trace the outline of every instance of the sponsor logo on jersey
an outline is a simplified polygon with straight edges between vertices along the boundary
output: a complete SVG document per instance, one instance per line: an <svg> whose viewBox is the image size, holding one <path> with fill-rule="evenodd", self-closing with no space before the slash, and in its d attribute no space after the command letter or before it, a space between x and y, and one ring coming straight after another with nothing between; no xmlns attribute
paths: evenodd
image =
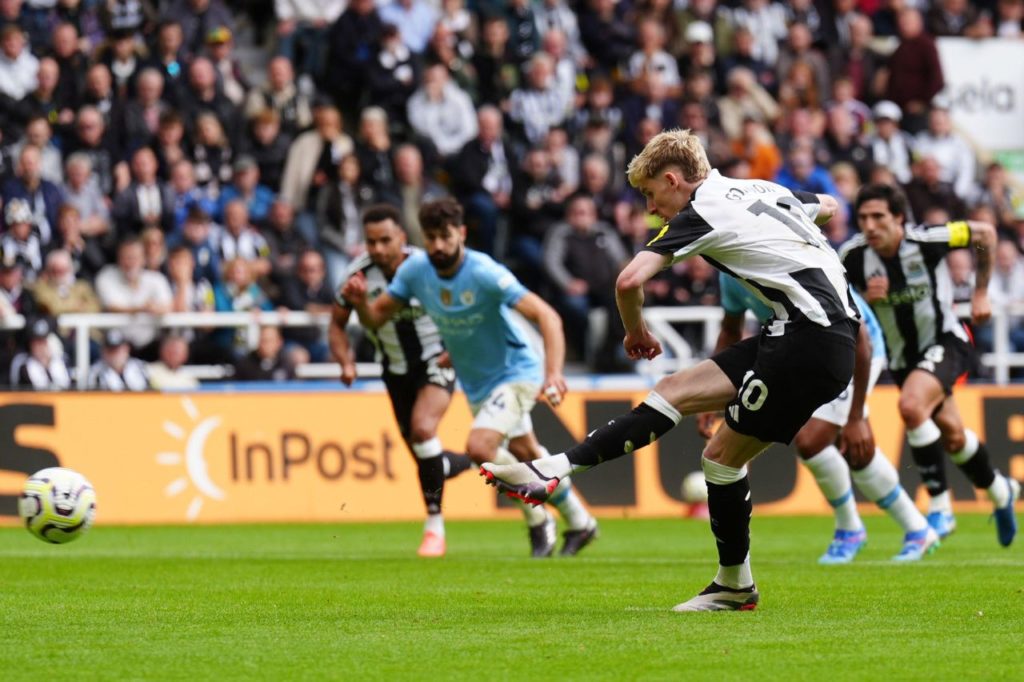
<svg viewBox="0 0 1024 682"><path fill-rule="evenodd" d="M930 286L926 285L914 285L900 290L891 292L886 298L881 300L881 303L893 306L908 305L925 299L929 297L931 293Z"/></svg>

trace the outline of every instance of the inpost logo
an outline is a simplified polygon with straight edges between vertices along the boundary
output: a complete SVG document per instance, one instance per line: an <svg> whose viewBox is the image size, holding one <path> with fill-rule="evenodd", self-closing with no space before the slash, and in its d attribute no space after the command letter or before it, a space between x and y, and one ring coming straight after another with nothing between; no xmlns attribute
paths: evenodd
<svg viewBox="0 0 1024 682"><path fill-rule="evenodd" d="M186 520L193 521L198 517L206 499L221 501L226 497L222 489L213 482L209 476L205 450L207 441L212 433L221 423L221 417L210 417L203 419L194 403L187 397L182 399L182 406L190 424L183 426L169 419L163 423L163 429L169 436L182 443L181 452L173 451L160 452L156 456L157 463L163 466L182 468L181 475L173 479L164 487L164 495L169 498L177 497L191 488L192 495L186 510Z"/></svg>

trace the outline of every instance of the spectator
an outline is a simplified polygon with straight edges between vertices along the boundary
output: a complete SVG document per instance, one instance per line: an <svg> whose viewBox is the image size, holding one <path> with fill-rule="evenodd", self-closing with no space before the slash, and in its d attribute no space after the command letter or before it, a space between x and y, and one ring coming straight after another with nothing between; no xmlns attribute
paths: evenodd
<svg viewBox="0 0 1024 682"><path fill-rule="evenodd" d="M986 169L983 185L975 199L975 205L988 207L992 211L995 223L1002 232L1011 232L1015 218L1015 207L1022 202L1017 199L1008 180L1006 168L997 162L991 162Z"/></svg>
<svg viewBox="0 0 1024 682"><path fill-rule="evenodd" d="M156 16L153 4L150 0L106 0L105 2L92 4L100 5L99 13L103 30L108 33L123 31L134 33L148 32Z"/></svg>
<svg viewBox="0 0 1024 682"><path fill-rule="evenodd" d="M630 22L622 20L625 8L614 0L589 0L584 8L580 11L579 22L581 40L593 60L595 68L606 74L614 73L623 64L627 61L635 48L634 30Z"/></svg>
<svg viewBox="0 0 1024 682"><path fill-rule="evenodd" d="M215 308L216 312L256 312L273 310L268 296L254 280L253 274L247 262L240 259L225 262L223 281L216 283L214 287ZM222 350L232 352L237 356L243 355L246 344L245 328L223 328L215 331L211 334Z"/></svg>
<svg viewBox="0 0 1024 682"><path fill-rule="evenodd" d="M402 215L398 224L403 225L407 233L409 243L422 247L424 243L418 217L419 209L424 203L433 201L447 196L447 191L437 183L425 175L422 155L416 146L409 144L398 146L395 153L395 172L396 184L401 201L400 208Z"/></svg>
<svg viewBox="0 0 1024 682"><path fill-rule="evenodd" d="M764 89L756 83L754 75L749 69L737 68L730 72L727 78L727 92L718 102L721 129L731 141L741 135L743 119L750 118L768 125L773 124L780 114L779 106ZM746 0L750 2L760 0Z"/></svg>
<svg viewBox="0 0 1024 682"><path fill-rule="evenodd" d="M141 68L143 62L141 46L135 41L135 34L132 30L119 29L109 33L106 45L100 48L95 58L97 62L105 65L111 75L115 100L124 101L131 95L134 88L137 71Z"/></svg>
<svg viewBox="0 0 1024 682"><path fill-rule="evenodd" d="M898 105L891 101L884 100L875 104L873 110L875 125L875 132L868 140L868 144L871 149L873 162L877 165L889 168L900 183L905 184L911 181L911 166L913 155L913 138L898 127L903 114Z"/></svg>
<svg viewBox="0 0 1024 682"><path fill-rule="evenodd" d="M597 215L598 220L609 225L615 226L625 221L625 216L620 211L627 210L625 204L611 182L611 169L605 157L598 154L589 154L584 159L581 165L581 183L575 196L584 196L593 202Z"/></svg>
<svg viewBox="0 0 1024 682"><path fill-rule="evenodd" d="M32 289L40 313L54 318L65 313L95 313L100 311L99 301L93 288L89 282L76 276L71 254L66 249L57 249L47 253L44 270Z"/></svg>
<svg viewBox="0 0 1024 682"><path fill-rule="evenodd" d="M295 227L294 216L294 209L287 203L278 199L271 207L268 218L268 225L264 232L265 237L270 248L271 268L271 279L276 283L280 283L294 271L296 261L299 253L311 246L313 242L304 237Z"/></svg>
<svg viewBox="0 0 1024 682"><path fill-rule="evenodd" d="M85 154L73 154L66 159L65 166L66 181L62 189L65 205L73 206L77 210L81 225L82 234L91 237L100 237L110 230L110 212L97 180L92 174L91 159Z"/></svg>
<svg viewBox="0 0 1024 682"><path fill-rule="evenodd" d="M866 180L872 166L871 150L860 141L859 135L854 132L855 124L848 110L842 107L833 107L827 111L827 126L825 140L831 163L847 163L853 166L862 180Z"/></svg>
<svg viewBox="0 0 1024 682"><path fill-rule="evenodd" d="M60 68L55 60L45 56L39 63L36 88L19 101L13 114L19 124L24 122L29 126L33 119L40 119L49 125L59 125L61 133L65 133L68 126L72 123L74 116L73 110L74 102L64 97L59 89ZM51 137L54 131L50 130L47 140ZM37 139L34 144L43 146ZM48 177L53 181L57 181L52 177Z"/></svg>
<svg viewBox="0 0 1024 682"><path fill-rule="evenodd" d="M277 53L291 64L297 64L300 73L308 76L315 81L322 75L324 56L326 48L328 27L335 22L344 10L346 5L346 0L275 0L274 7L277 20Z"/></svg>
<svg viewBox="0 0 1024 682"><path fill-rule="evenodd" d="M939 208L946 211L950 216L956 219L962 219L966 214L966 207L964 202L956 193L952 185L942 180L940 165L934 157L927 156L920 159L914 166L914 173L912 181L906 185L905 190L909 206L914 216L922 216L930 208Z"/></svg>
<svg viewBox="0 0 1024 682"><path fill-rule="evenodd" d="M477 113L478 133L476 139L468 141L449 164L449 172L453 191L465 208L469 242L472 246L494 256L494 243L500 212L508 208L512 187L510 167L514 162L504 138L501 113L495 108L485 104Z"/></svg>
<svg viewBox="0 0 1024 682"><path fill-rule="evenodd" d="M250 138L246 147L247 155L251 156L258 164L260 179L267 188L276 194L281 188L281 181L291 141L285 135L279 134L280 123L278 114L272 110L263 110L250 121Z"/></svg>
<svg viewBox="0 0 1024 682"><path fill-rule="evenodd" d="M170 108L163 99L164 81L158 70L148 67L139 72L135 85L135 95L115 112L116 125L115 129L120 136L120 147L125 150L132 151L155 142L160 129L161 118Z"/></svg>
<svg viewBox="0 0 1024 682"><path fill-rule="evenodd" d="M212 197L218 196L223 185L230 183L232 176L232 166L233 152L231 144L218 118L212 112L206 111L198 115L195 122L195 142L192 147L191 152L197 185L204 190Z"/></svg>
<svg viewBox="0 0 1024 682"><path fill-rule="evenodd" d="M175 229L174 216L174 198L170 188L159 183L157 177L157 158L149 147L140 149L131 156L132 183L115 197L113 212L118 237L123 238L130 235L137 235L149 227L155 227L168 234Z"/></svg>
<svg viewBox="0 0 1024 682"><path fill-rule="evenodd" d="M519 126L523 136L530 144L539 144L549 128L560 125L566 121L569 108L572 103L567 101L554 78L554 62L547 53L540 53L531 58L526 67L527 79L527 87L518 88L511 93L509 104L509 118Z"/></svg>
<svg viewBox="0 0 1024 682"><path fill-rule="evenodd" d="M21 29L14 25L7 24L0 32L0 93L14 100L20 100L37 88L38 60L27 47L25 35Z"/></svg>
<svg viewBox="0 0 1024 682"><path fill-rule="evenodd" d="M223 215L223 208L228 202L239 199L244 202L251 220L257 223L262 223L266 218L269 208L275 197L274 193L267 187L260 183L260 171L259 166L254 158L246 154L237 158L233 165L233 182L221 191L219 199L220 204L218 214Z"/></svg>
<svg viewBox="0 0 1024 682"><path fill-rule="evenodd" d="M407 114L412 130L430 141L442 157L448 157L459 151L463 145L477 135L477 123L472 103L468 95L450 80L447 68L438 63L427 68L424 73L423 84L408 100Z"/></svg>
<svg viewBox="0 0 1024 682"><path fill-rule="evenodd" d="M611 176L610 185L615 192L620 193L625 190L626 184L624 174L616 172L611 174L611 169L626 168L626 149L624 144L616 139L611 124L601 116L588 119L582 131L580 143L580 154L584 157L595 155L602 157L608 165Z"/></svg>
<svg viewBox="0 0 1024 682"><path fill-rule="evenodd" d="M875 99L880 89L877 80L885 60L872 47L874 35L871 18L859 14L854 16L849 26L851 43L847 46L832 45L829 52L830 70L832 78L848 78L853 87L853 97L862 101L871 101Z"/></svg>
<svg viewBox="0 0 1024 682"><path fill-rule="evenodd" d="M509 27L510 46L515 63L520 65L531 59L537 51L540 41L530 0L508 0L504 3L504 17Z"/></svg>
<svg viewBox="0 0 1024 682"><path fill-rule="evenodd" d="M732 11L732 20L734 27L745 26L756 38L756 46L753 52L754 57L761 60L773 68L776 64L779 52L779 43L786 38L787 33L785 11L782 4L763 0L744 0L741 4Z"/></svg>
<svg viewBox="0 0 1024 682"><path fill-rule="evenodd" d="M358 139L356 143L356 155L359 161L361 180L370 187L375 200L388 202L397 205L400 201L393 168L393 147L391 135L389 131L387 114L379 107L369 107L361 113Z"/></svg>
<svg viewBox="0 0 1024 682"><path fill-rule="evenodd" d="M78 277L91 282L96 274L107 264L107 256L97 237L84 235L80 212L74 205L64 204L58 214L58 232L55 243L70 254L73 264L74 271Z"/></svg>
<svg viewBox="0 0 1024 682"><path fill-rule="evenodd" d="M756 82L768 91L773 93L777 88L778 77L776 75L776 70L769 66L762 60L754 56L756 45L756 40L750 30L744 26L738 26L733 33L734 44L731 55L720 61L718 73L718 81L723 82L726 74L739 67L748 69L754 74ZM701 45L711 45L712 35L709 25L707 30L699 28L695 31L688 29L688 33L695 33L694 39L700 38L706 41ZM702 60L691 60L691 65L700 67L700 61L707 62L707 58ZM690 25L701 27L702 22ZM785 68L779 70L785 73ZM698 61L697 65L692 63Z"/></svg>
<svg viewBox="0 0 1024 682"><path fill-rule="evenodd" d="M341 282L333 285L327 280L323 257L314 250L307 250L299 256L295 276L288 279L284 284L280 303L287 309L315 313L330 313L334 303L336 286L340 286ZM284 334L286 341L302 346L307 352L312 362L325 362L328 358L328 347L321 327L317 325L308 327L291 327Z"/></svg>
<svg viewBox="0 0 1024 682"><path fill-rule="evenodd" d="M881 81L884 85L884 97L900 106L904 116L902 127L909 132L916 133L924 128L928 103L943 89L945 82L934 39L925 32L922 17L917 9L906 7L898 12L899 45L889 58Z"/></svg>
<svg viewBox="0 0 1024 682"><path fill-rule="evenodd" d="M199 387L199 382L194 375L188 373L183 369L189 358L189 346L187 340L179 334L168 334L163 337L160 344L158 360L147 367L151 387L156 390L192 390Z"/></svg>
<svg viewBox="0 0 1024 682"><path fill-rule="evenodd" d="M936 37L948 36L953 37L962 36L981 37L978 33L979 29L976 25L982 17L978 9L970 4L965 0L937 0L926 13L926 27L929 34Z"/></svg>
<svg viewBox="0 0 1024 682"><path fill-rule="evenodd" d="M72 23L58 23L53 30L50 55L59 66L59 73L55 96L57 101L65 104L67 109L62 111L57 122L63 127L70 125L73 120L73 110L80 102L84 94L86 76L89 61L79 44L79 32Z"/></svg>
<svg viewBox="0 0 1024 682"><path fill-rule="evenodd" d="M619 348L623 334L615 302L614 283L628 256L613 226L598 220L596 206L590 197L578 195L568 201L565 221L554 225L544 238L543 262L546 275L556 288L557 298L554 305L563 316L568 345L580 359L586 357L586 341L595 332L589 328L589 312L596 309L605 310L608 328L600 342L593 345L596 350L594 370L607 372L618 369Z"/></svg>
<svg viewBox="0 0 1024 682"><path fill-rule="evenodd" d="M28 120L21 140L10 148L11 157L20 157L21 150L30 145L36 147L40 153L39 172L40 178L56 185L60 184L63 180L62 169L63 162L61 152L54 143L50 125L46 119L41 117L37 117Z"/></svg>
<svg viewBox="0 0 1024 682"><path fill-rule="evenodd" d="M301 134L291 144L283 173L281 188L281 199L304 211L312 210L315 206L317 192L330 180L325 168L332 165L336 168L342 157L352 152L354 148L352 140L344 131L340 112L333 107L321 106L314 111L314 129ZM355 4L364 0L355 0Z"/></svg>
<svg viewBox="0 0 1024 682"><path fill-rule="evenodd" d="M213 286L207 279L195 277L195 261L191 250L185 246L178 246L170 250L168 257L168 278L172 294L171 311L179 313L202 313L213 312L215 308L215 299ZM211 331L197 328L186 328L181 331L182 337L190 343L190 355L200 364L223 364L231 362L233 355L219 346Z"/></svg>
<svg viewBox="0 0 1024 682"><path fill-rule="evenodd" d="M144 265L145 269L166 274L167 260L167 248L164 233L159 227L152 226L144 229L139 236L143 246L144 260Z"/></svg>
<svg viewBox="0 0 1024 682"><path fill-rule="evenodd" d="M630 56L627 67L627 75L633 89L637 92L643 92L645 85L645 76L651 73L657 73L669 97L676 98L682 93L682 85L676 61L665 49L667 39L665 27L652 17L640 19L637 34L638 49Z"/></svg>
<svg viewBox="0 0 1024 682"><path fill-rule="evenodd" d="M751 178L770 180L774 179L782 166L782 155L771 134L761 122L753 119L746 119L743 123L741 136L732 142L731 151L733 156L742 159L748 163L750 167L749 174Z"/></svg>
<svg viewBox="0 0 1024 682"><path fill-rule="evenodd" d="M788 26L787 39L779 54L775 67L778 81L783 81L797 63L805 63L812 73L815 90L819 93L826 93L830 91L831 76L826 58L813 46L813 37L811 31L807 25L796 21Z"/></svg>
<svg viewBox="0 0 1024 682"><path fill-rule="evenodd" d="M997 0L995 15L992 20L994 27L994 35L1006 38L1020 38L1024 32L1024 4L1019 0Z"/></svg>
<svg viewBox="0 0 1024 682"><path fill-rule="evenodd" d="M317 207L318 245L326 259L330 282L340 282L349 264L363 249L363 241L361 215L364 208L374 202L374 194L371 186L362 180L359 158L351 154L343 157L339 165L339 179L325 188L320 194Z"/></svg>
<svg viewBox="0 0 1024 682"><path fill-rule="evenodd" d="M411 96L416 92L421 79L420 59L403 43L397 27L385 23L382 34L380 50L371 68L369 85L370 99L373 103L386 111L390 120L404 124L407 120L406 106ZM447 74L447 65L442 65L445 69Z"/></svg>
<svg viewBox="0 0 1024 682"><path fill-rule="evenodd" d="M73 138L69 141L68 152L84 154L88 156L102 192L109 197L117 191L124 189L130 181L130 172L127 164L123 162L115 141L113 135L108 133L107 124L99 109L91 105L80 108L77 114Z"/></svg>
<svg viewBox="0 0 1024 682"><path fill-rule="evenodd" d="M1024 303L1024 258L1012 240L1000 239L995 254L994 265L988 289L991 300L994 307ZM1011 315L1008 321L1010 346L1010 352L1024 352L1024 315ZM978 329L981 344L990 350L993 346L992 325Z"/></svg>
<svg viewBox="0 0 1024 682"><path fill-rule="evenodd" d="M208 214L214 213L217 206L216 202L208 193L196 186L194 169L192 164L188 159L183 159L172 166L169 185L174 208L174 234L178 236L189 214L193 208L198 208Z"/></svg>
<svg viewBox="0 0 1024 682"><path fill-rule="evenodd" d="M216 72L222 89L226 98L237 107L243 106L250 86L240 63L233 53L234 47L234 39L231 31L227 27L221 26L214 29L207 34L205 39L207 56L211 61Z"/></svg>
<svg viewBox="0 0 1024 682"><path fill-rule="evenodd" d="M680 114L678 101L671 97L659 73L655 72L648 72L641 80L638 92L625 99L623 103L623 111L625 126L627 130L637 129L642 119L649 118L657 120L662 129L674 127L678 124Z"/></svg>
<svg viewBox="0 0 1024 682"><path fill-rule="evenodd" d="M41 152L36 146L26 145L22 150L18 158L18 166L14 177L4 182L2 194L4 204L8 204L15 199L22 199L31 215L31 221L38 235L41 246L46 247L53 238L53 227L56 222L58 209L63 200L60 188L41 177ZM10 222L4 223L10 228Z"/></svg>
<svg viewBox="0 0 1024 682"><path fill-rule="evenodd" d="M86 382L86 388L90 390L118 391L145 391L151 389L147 366L140 360L130 355L130 348L128 337L118 329L108 329L104 335L100 360L91 366Z"/></svg>
<svg viewBox="0 0 1024 682"><path fill-rule="evenodd" d="M172 173L172 169L178 162L188 160L188 151L185 144L185 131L184 124L179 114L173 110L167 110L160 117L156 137L151 145L158 160L158 176L165 181L169 181Z"/></svg>
<svg viewBox="0 0 1024 682"><path fill-rule="evenodd" d="M178 105L178 110L186 124L186 131L192 135L196 131L191 127L198 123L199 114L206 112L214 114L218 120L223 131L229 131L233 138L241 133L243 128L240 111L233 102L226 97L218 82L217 72L210 60L205 57L197 57L188 68L188 79Z"/></svg>
<svg viewBox="0 0 1024 682"><path fill-rule="evenodd" d="M34 230L34 217L28 204L25 200L17 198L6 202L4 213L7 230L0 239L0 256L4 260L17 260L23 262L27 270L26 277L30 283L34 281L36 276L42 269L42 258L43 248L38 232Z"/></svg>
<svg viewBox="0 0 1024 682"><path fill-rule="evenodd" d="M23 352L14 357L10 370L10 385L17 388L41 391L70 389L71 383L70 373L64 359L63 345L55 333L52 323L48 319L40 317L29 323L26 331L27 343L27 352Z"/></svg>
<svg viewBox="0 0 1024 682"><path fill-rule="evenodd" d="M436 25L424 57L425 64L441 64L446 67L455 83L462 89L473 95L477 92L477 76L470 60L474 53L473 43L461 36L447 21L441 20ZM468 20L469 16L462 4L462 0L447 0L450 6L458 5L458 12L466 14ZM415 88L416 79L415 77L408 87ZM413 57L410 52L410 66L414 64Z"/></svg>
<svg viewBox="0 0 1024 682"><path fill-rule="evenodd" d="M831 85L832 99L826 103L826 110L829 111L834 108L843 108L850 118L850 132L859 138L866 132L868 123L872 117L872 112L865 103L856 99L854 95L855 90L852 81L848 78L840 76L835 78Z"/></svg>
<svg viewBox="0 0 1024 682"><path fill-rule="evenodd" d="M93 107L102 117L104 126L108 127L111 122L111 118L117 104L117 94L113 88L113 79L109 69L104 63L93 63L86 72L85 86L81 103Z"/></svg>
<svg viewBox="0 0 1024 682"><path fill-rule="evenodd" d="M333 93L338 106L343 107L349 116L355 117L363 105L371 66L377 55L377 50L383 30L383 23L376 9L374 0L350 0L346 9L328 29L328 62L331 66L324 75L329 91Z"/></svg>
<svg viewBox="0 0 1024 682"><path fill-rule="evenodd" d="M221 0L173 0L163 12L161 20L177 22L181 27L183 46L186 56L195 56L201 54L204 40L210 32L221 27L233 30L234 26L233 17Z"/></svg>
<svg viewBox="0 0 1024 682"><path fill-rule="evenodd" d="M294 71L290 60L283 56L277 56L270 61L267 68L267 82L263 87L251 89L246 100L245 114L249 121L268 110L273 110L278 116L279 128L281 133L291 140L301 131L309 127L313 121L312 111L310 98L296 87Z"/></svg>
<svg viewBox="0 0 1024 682"><path fill-rule="evenodd" d="M169 285L163 274L144 269L144 250L138 237L130 237L120 242L117 254L117 264L104 267L96 277L96 291L104 311L119 313L147 313L159 316L169 311L172 297ZM156 339L156 329L147 323L136 323L124 328L124 336L138 349L143 349Z"/></svg>
<svg viewBox="0 0 1024 682"><path fill-rule="evenodd" d="M976 193L976 162L974 154L969 144L964 137L954 131L950 115L948 98L938 97L933 100L929 113L927 129L916 136L915 151L919 156L931 156L938 162L940 169L940 180L950 183L958 196L965 201Z"/></svg>
<svg viewBox="0 0 1024 682"><path fill-rule="evenodd" d="M422 54L425 50L439 17L435 8L423 0L391 0L379 8L380 20L385 24L390 24L397 27L403 42L409 50L416 54Z"/></svg>
<svg viewBox="0 0 1024 682"><path fill-rule="evenodd" d="M688 35L689 27L695 23L704 23L711 29L711 42L716 53L725 55L729 53L734 44L733 37L734 29L729 9L720 5L717 0L693 0L676 12L676 23L675 40L670 51L677 56L683 53L694 39L694 34ZM749 34L754 35L750 29L746 29ZM699 33L703 34L705 30L701 29Z"/></svg>
<svg viewBox="0 0 1024 682"><path fill-rule="evenodd" d="M775 182L793 191L799 191L835 195L839 194L826 169L816 163L813 154L813 147L811 141L806 139L798 139L787 152L786 163L776 176Z"/></svg>
<svg viewBox="0 0 1024 682"><path fill-rule="evenodd" d="M559 180L546 151L536 148L530 150L525 157L521 171L514 181L510 205L510 254L519 262L520 278L529 289L536 290L539 284L543 266L542 243L551 226L562 217L564 197L559 194Z"/></svg>
<svg viewBox="0 0 1024 682"><path fill-rule="evenodd" d="M271 268L269 245L261 233L252 226L246 205L240 198L227 202L224 211L224 230L219 231L217 238L219 242L218 256L222 262L238 259L246 260L254 277L259 278L269 275Z"/></svg>
<svg viewBox="0 0 1024 682"><path fill-rule="evenodd" d="M184 71L187 61L183 45L183 38L181 25L173 21L162 20L156 30L155 50L147 65L158 70L164 79L163 96L170 105L177 105L182 99L184 88Z"/></svg>
<svg viewBox="0 0 1024 682"><path fill-rule="evenodd" d="M562 196L568 196L575 192L580 180L580 158L576 149L570 143L567 131L561 127L550 128L544 140L543 147L547 152L560 181L559 191Z"/></svg>
<svg viewBox="0 0 1024 682"><path fill-rule="evenodd" d="M194 274L197 280L204 278L213 283L219 282L221 278L221 264L219 253L217 236L209 214L196 205L189 209L180 234L173 236L171 246L184 245L192 251L196 266ZM220 230L219 225L216 230Z"/></svg>
<svg viewBox="0 0 1024 682"><path fill-rule="evenodd" d="M260 330L259 342L257 348L238 360L235 366L235 378L244 381L287 381L295 378L295 368L284 351L284 345L280 330L276 327L264 326Z"/></svg>
<svg viewBox="0 0 1024 682"><path fill-rule="evenodd" d="M535 29L538 35L543 35L552 30L559 30L564 37L568 53L576 65L582 65L589 59L582 42L576 13L570 8L565 0L542 0L533 4L533 12L535 23Z"/></svg>
<svg viewBox="0 0 1024 682"><path fill-rule="evenodd" d="M483 105L504 106L510 95L520 84L519 72L515 65L514 56L509 41L509 31L507 23L499 16L486 16L482 22L482 39L479 48L473 53L472 64L477 76L477 101Z"/></svg>

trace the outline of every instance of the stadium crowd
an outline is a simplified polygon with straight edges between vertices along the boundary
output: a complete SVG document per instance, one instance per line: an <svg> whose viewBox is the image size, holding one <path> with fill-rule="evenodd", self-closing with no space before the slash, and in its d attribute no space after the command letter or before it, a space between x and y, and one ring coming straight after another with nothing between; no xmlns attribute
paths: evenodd
<svg viewBox="0 0 1024 682"><path fill-rule="evenodd" d="M0 0L0 319L19 313L29 320L23 330L0 331L0 376L19 388L62 389L72 384L56 316L69 312L329 311L344 270L362 248L361 209L381 201L399 208L411 244L422 243L417 212L420 202L452 193L466 208L470 245L506 261L525 284L552 302L564 318L571 356L598 371L624 370L613 285L619 269L656 228L623 174L626 162L661 130L684 126L700 135L712 164L728 176L758 178L842 199L844 210L824 228L836 247L857 230L848 208L862 182L896 183L906 191L915 222L937 223L968 217L997 224L1001 236L990 290L993 302L1024 301L1024 204L1003 167L979 155L952 125L935 38L941 36L1024 38L1024 0L738 0L261 0ZM168 335L140 324L96 336L88 387L112 390L194 386L180 368L187 363L232 365L235 379L294 378L296 365L329 359L320 328L263 328L255 349L235 329L191 329ZM699 259L666 271L647 284L648 305L717 305L718 273ZM968 252L958 251L949 262L956 290L969 293L972 268ZM1014 319L1010 346L1024 352L1024 319ZM587 325L603 317L607 331L596 347ZM974 333L980 346L992 346L989 327Z"/></svg>

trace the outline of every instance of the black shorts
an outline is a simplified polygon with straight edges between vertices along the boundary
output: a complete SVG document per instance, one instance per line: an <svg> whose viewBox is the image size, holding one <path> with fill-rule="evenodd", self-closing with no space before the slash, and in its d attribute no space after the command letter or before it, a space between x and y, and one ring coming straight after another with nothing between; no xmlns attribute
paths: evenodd
<svg viewBox="0 0 1024 682"><path fill-rule="evenodd" d="M906 379L913 370L923 370L935 376L941 384L946 395L951 395L956 381L967 372L970 366L972 349L969 343L951 333L945 333L938 337L935 344L929 347L906 368L892 371L893 378L901 389Z"/></svg>
<svg viewBox="0 0 1024 682"><path fill-rule="evenodd" d="M858 322L853 320L826 328L809 322L790 325L783 336L768 336L763 329L759 336L746 339L725 349L711 358L725 373L739 392L725 409L725 421L734 431L767 442L789 443L817 409L840 395L848 386L853 374Z"/></svg>
<svg viewBox="0 0 1024 682"><path fill-rule="evenodd" d="M385 372L382 378L389 395L395 418L404 439L408 442L411 432L413 410L421 388L428 385L434 385L444 389L451 395L454 391L456 380L454 369L438 367L436 356L423 363L411 366L406 374L399 375Z"/></svg>

